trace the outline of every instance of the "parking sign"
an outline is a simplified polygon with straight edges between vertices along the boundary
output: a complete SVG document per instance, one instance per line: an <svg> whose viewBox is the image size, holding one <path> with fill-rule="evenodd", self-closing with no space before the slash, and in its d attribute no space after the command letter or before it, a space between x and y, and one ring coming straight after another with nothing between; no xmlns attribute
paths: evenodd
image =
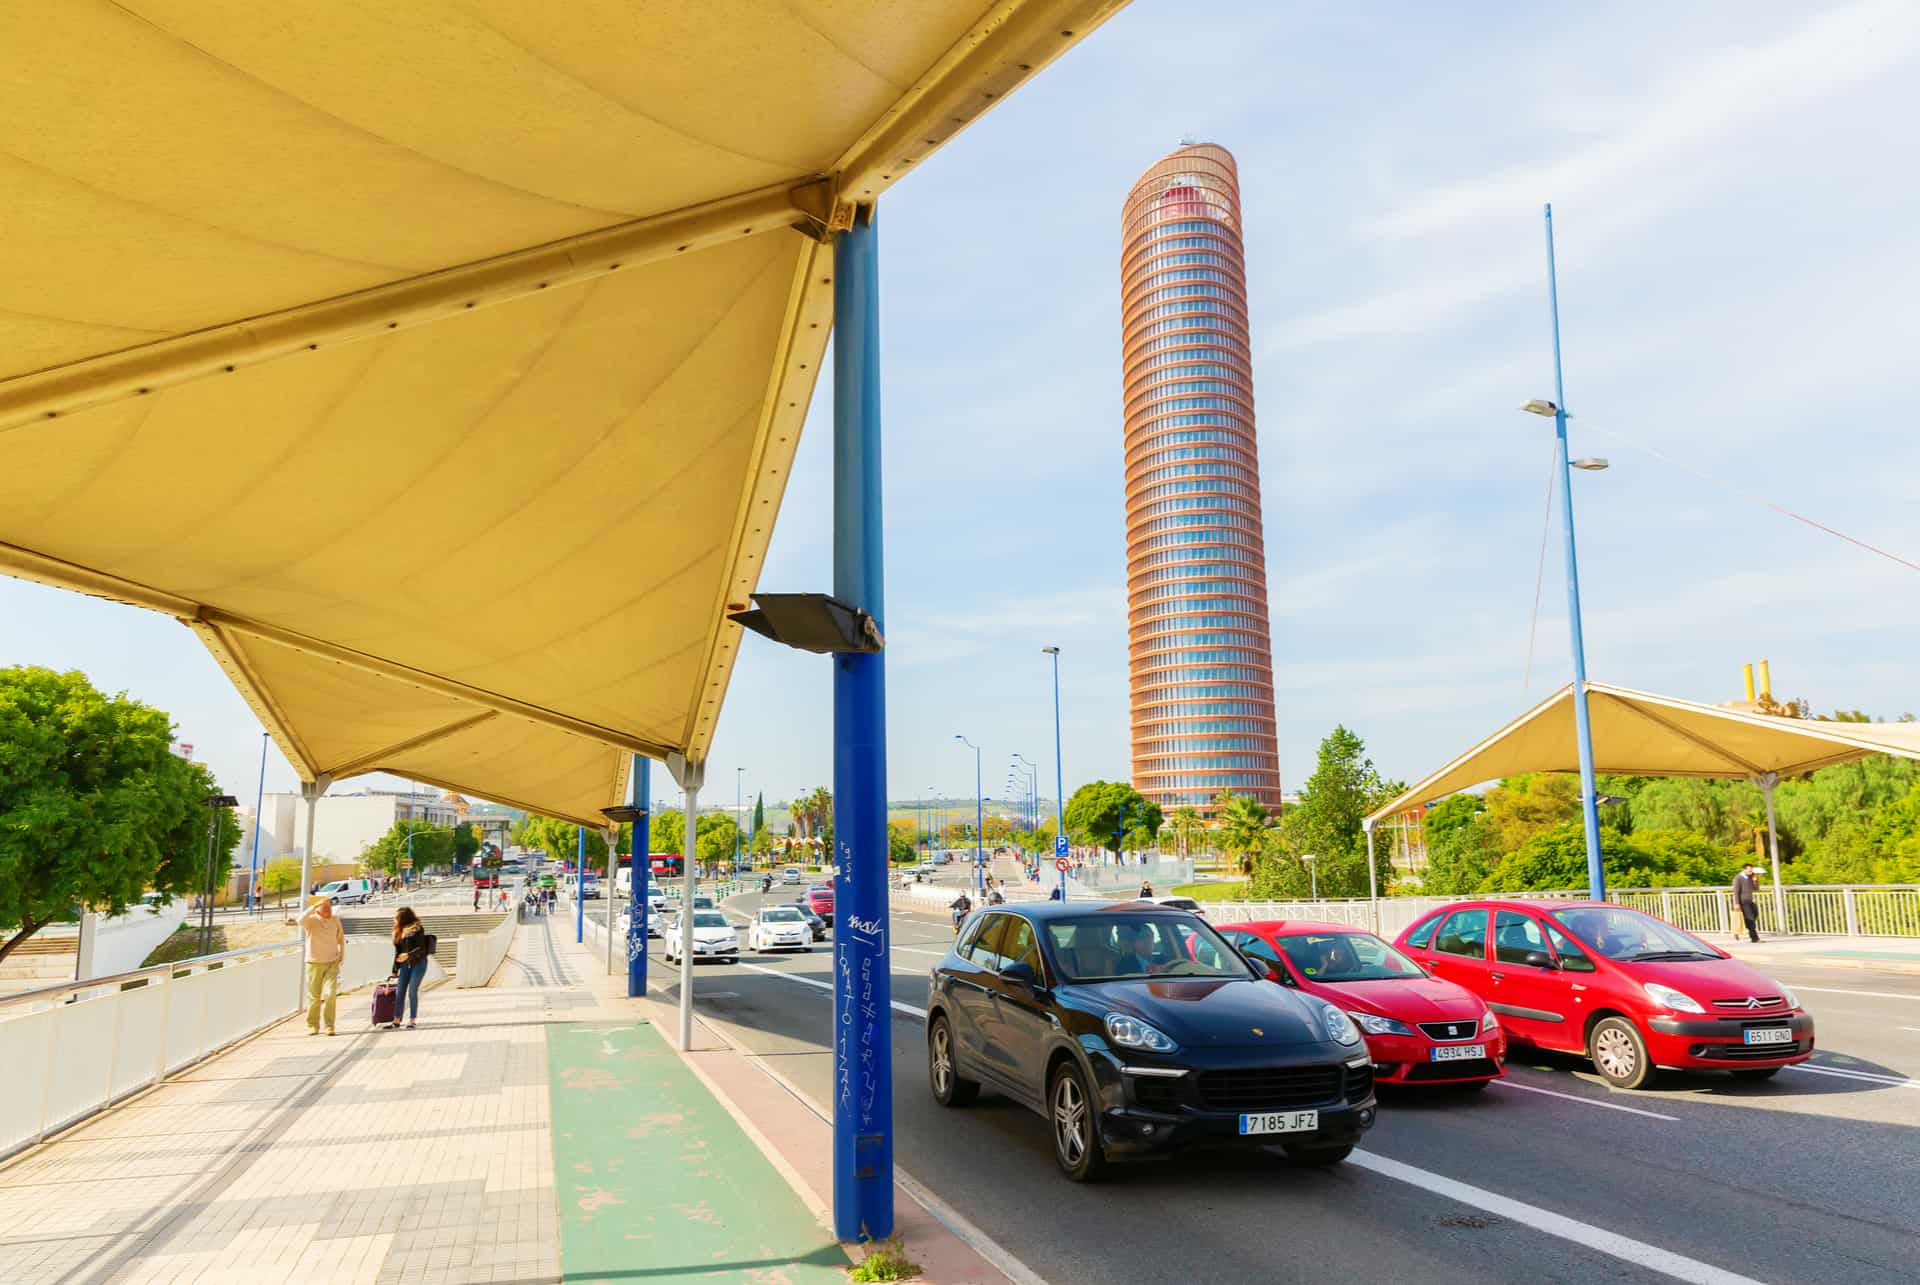
<svg viewBox="0 0 1920 1285"><path fill-rule="evenodd" d="M1054 850L1057 856L1064 857L1069 854L1069 843L1067 837L1063 834L1055 837Z"/></svg>

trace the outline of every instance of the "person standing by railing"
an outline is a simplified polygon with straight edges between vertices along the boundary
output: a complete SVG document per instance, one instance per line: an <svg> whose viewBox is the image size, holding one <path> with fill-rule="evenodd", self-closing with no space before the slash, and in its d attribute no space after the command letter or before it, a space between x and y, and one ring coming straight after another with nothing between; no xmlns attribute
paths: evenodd
<svg viewBox="0 0 1920 1285"><path fill-rule="evenodd" d="M1732 895L1744 922L1750 941L1757 944L1760 940L1757 930L1758 915L1756 897L1757 881L1755 864L1749 861L1745 863L1733 880Z"/></svg>
<svg viewBox="0 0 1920 1285"><path fill-rule="evenodd" d="M309 1001L307 1015L309 1034L318 1034L323 1016L327 1036L334 1036L339 972L344 953L344 927L335 915L331 898L315 895L298 922L306 938L307 993Z"/></svg>

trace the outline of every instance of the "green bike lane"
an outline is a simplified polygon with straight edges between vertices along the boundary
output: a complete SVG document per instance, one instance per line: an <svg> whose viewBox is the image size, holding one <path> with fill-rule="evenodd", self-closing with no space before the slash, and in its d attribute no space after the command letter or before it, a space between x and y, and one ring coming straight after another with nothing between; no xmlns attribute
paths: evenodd
<svg viewBox="0 0 1920 1285"><path fill-rule="evenodd" d="M546 1030L555 1181L565 1281L683 1280L750 1285L806 1285L810 1282L843 1282L849 1258L781 1174L655 1026L646 1022L550 1025Z"/></svg>

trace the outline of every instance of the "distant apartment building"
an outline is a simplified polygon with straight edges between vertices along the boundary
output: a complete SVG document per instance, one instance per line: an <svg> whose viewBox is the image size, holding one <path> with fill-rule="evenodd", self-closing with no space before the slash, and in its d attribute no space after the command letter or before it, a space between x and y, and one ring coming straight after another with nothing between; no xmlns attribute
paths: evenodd
<svg viewBox="0 0 1920 1285"><path fill-rule="evenodd" d="M467 802L458 796L433 790L405 791L371 789L355 792L328 793L322 796L315 811L314 854L338 861L355 861L398 822L416 818L438 826L452 826L466 819ZM280 855L301 856L306 834L306 801L297 793L267 793L262 807L261 860ZM246 835L235 859L244 865L250 858L251 836Z"/></svg>
<svg viewBox="0 0 1920 1285"><path fill-rule="evenodd" d="M1126 540L1127 544L1132 777L1135 788L1165 809L1191 805L1206 813L1221 790L1254 797L1273 810L1281 801L1240 201L1234 157L1219 145L1186 145L1158 161L1135 183L1124 204L1121 266Z"/></svg>

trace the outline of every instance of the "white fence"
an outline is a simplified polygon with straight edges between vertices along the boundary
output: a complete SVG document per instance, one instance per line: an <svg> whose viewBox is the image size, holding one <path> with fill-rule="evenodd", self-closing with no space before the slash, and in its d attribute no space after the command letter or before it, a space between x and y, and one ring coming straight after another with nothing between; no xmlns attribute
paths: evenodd
<svg viewBox="0 0 1920 1285"><path fill-rule="evenodd" d="M483 933L463 934L457 939L455 982L457 988L486 987L509 951L518 921L521 898L516 896L510 903L508 911L494 927Z"/></svg>
<svg viewBox="0 0 1920 1285"><path fill-rule="evenodd" d="M1829 886L1799 885L1784 889L1785 930L1771 889L1763 888L1757 898L1760 931L1772 935L1842 935L1860 937L1920 939L1920 885L1869 885ZM1216 924L1276 919L1318 920L1371 928L1390 939L1435 908L1474 898L1466 895L1337 900L1249 901L1203 901L1205 915ZM1696 934L1731 934L1743 924L1727 888L1673 888L1609 889L1609 901L1643 910ZM945 907L958 893L954 886L915 885L891 890L895 898L924 908ZM1584 889L1553 892L1490 894L1509 898L1546 900L1584 898ZM1007 900L1029 900L1046 895L1023 889L1006 891ZM1078 888L1069 887L1077 900L1084 895Z"/></svg>
<svg viewBox="0 0 1920 1285"><path fill-rule="evenodd" d="M0 1157L12 1154L279 1021L304 1006L303 953L299 942L288 942L0 997L0 1067L5 1068L5 1092L0 1094ZM387 943L349 940L339 982L343 992L387 975L392 954Z"/></svg>

